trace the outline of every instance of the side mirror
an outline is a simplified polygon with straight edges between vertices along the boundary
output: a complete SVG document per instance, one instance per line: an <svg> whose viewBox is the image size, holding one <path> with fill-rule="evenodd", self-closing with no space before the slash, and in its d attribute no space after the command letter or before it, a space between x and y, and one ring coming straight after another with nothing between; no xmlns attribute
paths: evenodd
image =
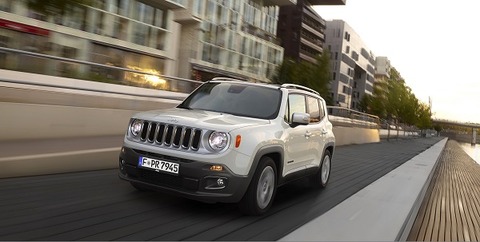
<svg viewBox="0 0 480 242"><path fill-rule="evenodd" d="M295 127L299 125L308 125L310 121L310 115L307 113L293 113L292 116L292 120L291 127Z"/></svg>

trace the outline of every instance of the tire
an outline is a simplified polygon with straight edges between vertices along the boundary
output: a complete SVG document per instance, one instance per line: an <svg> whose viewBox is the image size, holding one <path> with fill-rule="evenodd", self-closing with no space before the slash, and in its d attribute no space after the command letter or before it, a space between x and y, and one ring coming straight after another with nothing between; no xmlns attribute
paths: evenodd
<svg viewBox="0 0 480 242"><path fill-rule="evenodd" d="M313 187L318 188L325 188L329 182L331 170L331 154L329 150L325 150L324 156L323 156L321 161L320 164L318 172L311 177L311 183Z"/></svg>
<svg viewBox="0 0 480 242"><path fill-rule="evenodd" d="M239 204L240 209L244 214L251 215L260 215L266 212L271 206L273 202L276 193L277 185L277 171L276 166L273 160L269 157L262 157L246 192Z"/></svg>

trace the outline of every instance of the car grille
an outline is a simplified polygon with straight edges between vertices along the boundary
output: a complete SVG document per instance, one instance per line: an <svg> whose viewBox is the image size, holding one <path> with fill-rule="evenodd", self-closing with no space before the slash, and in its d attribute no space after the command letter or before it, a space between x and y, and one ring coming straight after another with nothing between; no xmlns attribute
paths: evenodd
<svg viewBox="0 0 480 242"><path fill-rule="evenodd" d="M146 142L153 144L176 148L181 148L187 150L192 150L197 151L200 145L202 130L189 127L175 125L156 122L144 121L143 128L141 134L141 141Z"/></svg>

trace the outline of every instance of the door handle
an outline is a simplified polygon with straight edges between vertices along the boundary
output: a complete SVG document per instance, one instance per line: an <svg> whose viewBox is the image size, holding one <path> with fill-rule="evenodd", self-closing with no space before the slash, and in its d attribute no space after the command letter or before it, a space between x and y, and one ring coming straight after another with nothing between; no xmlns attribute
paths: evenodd
<svg viewBox="0 0 480 242"><path fill-rule="evenodd" d="M324 135L328 133L329 132L325 129L321 129L323 130L321 131L322 135Z"/></svg>
<svg viewBox="0 0 480 242"><path fill-rule="evenodd" d="M307 138L311 137L312 133L310 131L306 131L305 136Z"/></svg>

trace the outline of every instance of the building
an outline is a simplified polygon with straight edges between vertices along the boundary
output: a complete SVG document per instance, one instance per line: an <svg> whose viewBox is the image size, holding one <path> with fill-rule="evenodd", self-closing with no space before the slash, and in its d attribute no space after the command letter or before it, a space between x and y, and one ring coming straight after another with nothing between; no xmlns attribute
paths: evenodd
<svg viewBox="0 0 480 242"><path fill-rule="evenodd" d="M296 61L308 61L313 63L317 62L315 58L323 53L323 46L325 42L325 37L324 32L326 28L326 22L312 7L312 5L345 5L346 0L336 0L332 1L320 0L315 1L309 0L297 0L297 4L293 6L281 6L279 20L277 35L279 38L284 49L284 57L290 58Z"/></svg>
<svg viewBox="0 0 480 242"><path fill-rule="evenodd" d="M296 0L234 0L230 1L218 0L194 0L95 0L93 6L80 6L63 16L47 16L28 8L23 0L0 0L0 47L32 52L122 68L132 69L139 72L201 80L206 80L218 75L235 77L251 81L269 82L276 68L283 61L283 50L276 36L279 5L295 5ZM106 68L80 63L71 63L55 60L45 60L38 57L0 52L0 68L45 74L89 79L140 86L163 86L165 82L155 76Z"/></svg>
<svg viewBox="0 0 480 242"><path fill-rule="evenodd" d="M308 61L314 63L316 62L316 56L323 54L323 45L325 41L324 31L326 27L326 23L312 8L306 0L298 0L297 5L295 6L286 6L280 7L279 25L277 35L279 37L284 48L284 57L292 59L296 61Z"/></svg>
<svg viewBox="0 0 480 242"><path fill-rule="evenodd" d="M390 71L392 67L390 61L387 57L376 57L375 62L375 77L376 81L389 79L388 78L390 77Z"/></svg>
<svg viewBox="0 0 480 242"><path fill-rule="evenodd" d="M174 31L174 10L183 9L184 0L158 1L117 0L103 0L93 1L94 6L79 6L63 16L47 16L28 8L24 1L0 0L0 38L4 47L106 65L131 69L153 74L168 75L175 75L174 69L178 51L171 47L177 37ZM47 59L40 59L36 57L17 55L7 55L8 60L0 64L0 68L4 68L44 74L91 79L102 81L117 82L130 85L145 86L158 84L159 79L155 77L83 64L75 64Z"/></svg>
<svg viewBox="0 0 480 242"><path fill-rule="evenodd" d="M336 105L344 107L358 110L359 104L365 94L372 94L373 90L373 85L375 81L375 57L363 42L359 35L343 20L333 20L327 22L325 46L330 50L331 58L331 64L332 78L330 90L334 101Z"/></svg>
<svg viewBox="0 0 480 242"><path fill-rule="evenodd" d="M228 76L250 81L265 82L270 82L278 65L283 61L283 50L276 36L279 11L279 5L294 5L296 0L287 1L245 0L226 1L214 0L206 0L204 1L189 1L185 10L176 12L176 22L180 23L179 30L180 36L179 40L180 46L180 52L178 60L178 76L185 78L190 78L203 81L219 75Z"/></svg>

